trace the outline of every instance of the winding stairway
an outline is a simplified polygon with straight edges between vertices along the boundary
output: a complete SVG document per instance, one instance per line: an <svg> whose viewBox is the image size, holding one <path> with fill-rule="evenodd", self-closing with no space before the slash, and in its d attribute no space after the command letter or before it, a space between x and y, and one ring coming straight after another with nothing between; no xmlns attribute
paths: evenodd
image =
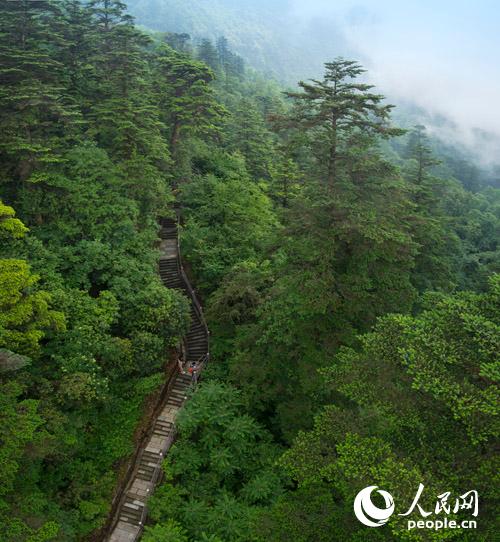
<svg viewBox="0 0 500 542"><path fill-rule="evenodd" d="M147 514L147 503L156 486L161 475L161 464L175 438L175 418L187 398L187 392L192 383L191 376L176 371L169 384L163 399L159 415L154 419L146 442L138 453L125 490L119 499L108 534L104 540L111 542L135 542L141 538ZM209 356L209 334L200 304L183 268L181 260L177 221L173 219L163 219L160 234L161 240L159 270L160 276L166 287L182 289L191 301L191 326L184 340L184 363L186 367L194 362L201 371Z"/></svg>

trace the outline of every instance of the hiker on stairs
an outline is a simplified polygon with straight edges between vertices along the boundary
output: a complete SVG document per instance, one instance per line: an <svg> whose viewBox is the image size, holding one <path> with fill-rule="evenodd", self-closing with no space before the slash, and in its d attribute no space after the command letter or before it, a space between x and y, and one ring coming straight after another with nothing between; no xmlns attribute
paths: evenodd
<svg viewBox="0 0 500 542"><path fill-rule="evenodd" d="M198 380L198 377L199 369L196 363L194 361L190 363L190 365L188 371L192 378L192 383L196 385Z"/></svg>

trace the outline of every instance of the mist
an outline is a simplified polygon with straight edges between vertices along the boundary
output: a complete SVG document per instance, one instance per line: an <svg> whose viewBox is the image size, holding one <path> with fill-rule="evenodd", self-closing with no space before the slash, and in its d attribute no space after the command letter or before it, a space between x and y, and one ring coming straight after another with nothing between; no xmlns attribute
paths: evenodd
<svg viewBox="0 0 500 542"><path fill-rule="evenodd" d="M431 132L454 144L464 145L474 152L483 165L500 162L500 108L496 102L500 93L500 5L494 0L442 0L438 2L427 0L403 2L394 0L128 0L130 9L140 23L154 30L190 33L193 38L227 36L232 48L263 74L274 77L291 86L301 79L321 77L324 62L339 56L359 60L368 71L367 79L406 113L405 119L426 124ZM426 113L419 116L414 113L419 110Z"/></svg>
<svg viewBox="0 0 500 542"><path fill-rule="evenodd" d="M383 0L359 2L346 0L331 2L323 0L292 0L290 7L295 19L308 22L314 34L315 21L329 21L342 36L346 49L351 49L368 70L367 77L395 103L405 106L412 104L425 109L430 131L451 142L463 144L474 151L483 163L499 162L500 156L500 107L497 100L500 95L500 7L497 2L481 0L473 2L443 0L439 2L422 1L406 2ZM432 123L432 118L447 117L447 122Z"/></svg>

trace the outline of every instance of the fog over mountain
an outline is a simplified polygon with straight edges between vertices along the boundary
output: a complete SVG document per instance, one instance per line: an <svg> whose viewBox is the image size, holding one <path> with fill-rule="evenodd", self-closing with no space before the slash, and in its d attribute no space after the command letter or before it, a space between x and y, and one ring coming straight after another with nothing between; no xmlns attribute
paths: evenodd
<svg viewBox="0 0 500 542"><path fill-rule="evenodd" d="M412 103L426 110L428 123L434 118L444 115L450 119L441 126L434 124L434 130L447 139L454 139L473 147L487 162L497 161L500 154L500 109L496 99L500 94L500 39L497 34L500 23L500 8L497 2L482 0L477 1L399 2L392 0L365 1L339 0L332 2L317 0L306 2L294 0L293 11L297 17L307 20L333 20L342 31L346 42L357 51L369 70L369 78L398 103Z"/></svg>
<svg viewBox="0 0 500 542"><path fill-rule="evenodd" d="M226 36L235 50L248 60L252 66L289 84L301 79L321 76L323 62L339 55L360 60L369 70L368 78L394 102L416 112L419 108L425 111L425 120L433 132L448 140L463 144L477 152L484 163L498 162L500 154L500 109L495 99L500 95L500 41L497 30L500 26L500 8L497 2L486 0L471 1L458 0L399 2L395 0L359 1L349 0L188 0L129 0L129 7L139 23L156 30L190 33L194 38Z"/></svg>

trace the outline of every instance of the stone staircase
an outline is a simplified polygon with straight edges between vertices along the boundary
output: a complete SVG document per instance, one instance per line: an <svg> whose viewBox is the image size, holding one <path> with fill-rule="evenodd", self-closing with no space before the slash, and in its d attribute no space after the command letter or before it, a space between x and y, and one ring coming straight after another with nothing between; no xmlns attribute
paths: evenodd
<svg viewBox="0 0 500 542"><path fill-rule="evenodd" d="M147 514L147 501L154 490L161 475L161 464L175 438L175 418L187 398L189 388L193 385L191 375L178 372L173 378L162 405L160 413L154 420L145 444L139 452L125 491L118 499L118 503L108 535L103 539L109 542L135 542L141 538ZM160 230L161 246L161 256L159 264L160 276L166 287L182 289L191 301L191 326L185 338L184 343L186 353L185 366L195 363L200 371L209 358L209 333L203 315L202 309L194 291L183 269L180 254L177 221L173 219L164 219Z"/></svg>

